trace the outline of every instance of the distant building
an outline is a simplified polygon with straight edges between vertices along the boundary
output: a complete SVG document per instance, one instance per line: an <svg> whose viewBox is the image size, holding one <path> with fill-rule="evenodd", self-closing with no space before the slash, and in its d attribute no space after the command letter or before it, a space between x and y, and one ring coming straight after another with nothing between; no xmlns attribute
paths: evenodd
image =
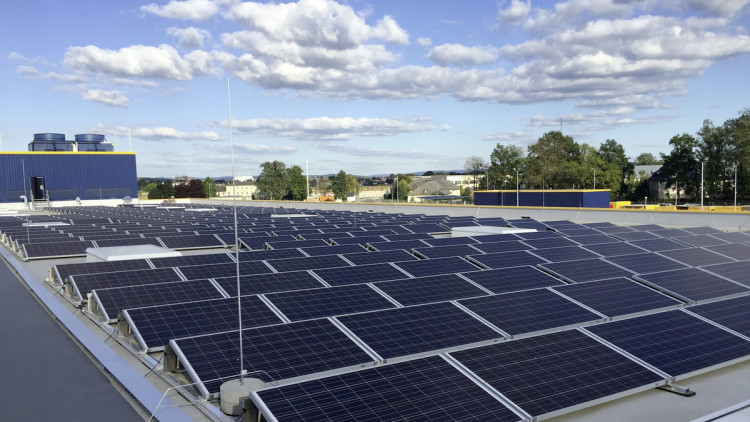
<svg viewBox="0 0 750 422"><path fill-rule="evenodd" d="M257 187L254 181L235 181L234 186L230 180L225 186L217 186L217 197L235 197L242 199L252 199L253 195L257 192Z"/></svg>
<svg viewBox="0 0 750 422"><path fill-rule="evenodd" d="M410 185L410 191L408 195L409 202L423 202L423 197L448 196L455 196L460 195L460 186L448 179L452 176L442 175L434 175L427 178L422 177L414 179Z"/></svg>

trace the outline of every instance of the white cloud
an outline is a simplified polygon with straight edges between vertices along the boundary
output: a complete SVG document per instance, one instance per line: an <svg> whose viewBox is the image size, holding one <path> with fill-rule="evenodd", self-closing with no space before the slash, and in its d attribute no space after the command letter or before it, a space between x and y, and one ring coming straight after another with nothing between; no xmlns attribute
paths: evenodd
<svg viewBox="0 0 750 422"><path fill-rule="evenodd" d="M355 156L374 157L409 157L413 159L436 159L445 157L427 151L413 150L405 150L400 148L388 149L380 149L365 147L359 147L335 143L328 142L320 144L320 148L328 151Z"/></svg>
<svg viewBox="0 0 750 422"><path fill-rule="evenodd" d="M189 58L193 52L184 58L180 56L176 49L169 45L163 44L157 47L151 46L136 45L115 50L103 49L93 45L82 47L69 47L64 58L64 64L73 69L98 73L114 77L134 77L164 79L188 80L201 73L206 73L206 69L197 67Z"/></svg>
<svg viewBox="0 0 750 422"><path fill-rule="evenodd" d="M296 148L288 146L271 146L265 145L247 144L243 144L237 143L233 146L242 152L251 153L281 154L291 153L296 151Z"/></svg>
<svg viewBox="0 0 750 422"><path fill-rule="evenodd" d="M167 127L158 127L154 128L142 128L136 129L131 132L132 136L143 139L155 141L174 140L197 141L223 141L226 139L213 131L189 132L183 132L173 128Z"/></svg>
<svg viewBox="0 0 750 422"><path fill-rule="evenodd" d="M498 14L501 20L506 22L513 23L517 22L525 18L529 13L531 9L531 4L530 0L523 1L519 0L512 0L509 6L504 9L500 9Z"/></svg>
<svg viewBox="0 0 750 422"><path fill-rule="evenodd" d="M430 38L426 37L421 37L417 39L417 44L423 47L428 47L432 45L432 42Z"/></svg>
<svg viewBox="0 0 750 422"><path fill-rule="evenodd" d="M69 74L62 74L54 72L43 73L34 67L27 65L19 65L16 69L16 73L21 74L31 79L48 79L66 82L83 82L87 79L79 75Z"/></svg>
<svg viewBox="0 0 750 422"><path fill-rule="evenodd" d="M724 17L732 17L750 3L750 0L724 0L720 1L710 0L687 0L687 5L696 10L702 11L709 15Z"/></svg>
<svg viewBox="0 0 750 422"><path fill-rule="evenodd" d="M171 28L167 28L167 34L176 37L178 40L178 46L187 49L193 49L202 48L206 39L210 39L211 37L210 33L205 30L193 27L183 28L169 27Z"/></svg>
<svg viewBox="0 0 750 422"><path fill-rule="evenodd" d="M344 140L353 137L390 136L402 133L409 133L432 130L433 126L427 126L399 119L357 118L346 117L342 118L318 117L305 119L265 119L233 120L233 128L239 132L252 133L258 133L278 137L309 140ZM222 126L227 126L228 122L218 122Z"/></svg>
<svg viewBox="0 0 750 422"><path fill-rule="evenodd" d="M431 49L427 55L429 59L441 65L448 65L453 64L461 66L481 65L495 62L498 58L498 54L495 48L490 46L476 46L470 47L458 44L442 44Z"/></svg>
<svg viewBox="0 0 750 422"><path fill-rule="evenodd" d="M521 141L527 141L532 137L525 132L496 132L485 135L483 138L484 141L501 142L511 142L513 143Z"/></svg>
<svg viewBox="0 0 750 422"><path fill-rule="evenodd" d="M161 17L172 19L190 20L197 21L205 21L218 13L219 7L216 2L209 0L186 0L182 1L172 0L167 4L162 6L154 3L140 7L141 11Z"/></svg>
<svg viewBox="0 0 750 422"><path fill-rule="evenodd" d="M125 108L130 106L130 100L119 91L108 91L97 89L89 89L82 86L80 92L83 100L98 102L108 106Z"/></svg>

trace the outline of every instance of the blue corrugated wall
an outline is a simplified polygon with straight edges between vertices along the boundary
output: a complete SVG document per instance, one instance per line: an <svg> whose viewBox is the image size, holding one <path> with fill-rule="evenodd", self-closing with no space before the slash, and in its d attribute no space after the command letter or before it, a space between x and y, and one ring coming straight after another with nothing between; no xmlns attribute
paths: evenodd
<svg viewBox="0 0 750 422"><path fill-rule="evenodd" d="M137 183L136 160L134 153L112 153L100 152L92 153L30 152L28 153L0 153L0 202L21 202L20 195L29 195L30 177L44 177L46 191L52 201L73 200L78 197L84 200L91 199L112 199L130 196L137 199Z"/></svg>
<svg viewBox="0 0 750 422"><path fill-rule="evenodd" d="M522 190L518 192L518 198L521 206L544 207L603 208L608 208L610 200L610 190L547 190L543 191L537 190ZM474 193L474 205L489 205L516 206L516 191L504 190L506 191L478 191Z"/></svg>

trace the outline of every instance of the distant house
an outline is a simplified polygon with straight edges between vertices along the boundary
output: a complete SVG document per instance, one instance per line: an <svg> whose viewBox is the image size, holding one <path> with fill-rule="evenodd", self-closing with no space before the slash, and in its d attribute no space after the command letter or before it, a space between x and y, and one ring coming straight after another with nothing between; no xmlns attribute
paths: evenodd
<svg viewBox="0 0 750 422"><path fill-rule="evenodd" d="M250 180L251 181L235 181L234 186L230 180L221 190L217 185L217 196L222 197L235 197L243 199L251 199L257 190L257 187L254 181Z"/></svg>
<svg viewBox="0 0 750 422"><path fill-rule="evenodd" d="M409 202L423 202L425 197L446 196L455 196L460 195L460 186L449 180L450 176L444 175L434 175L427 178L422 177L414 179L410 185L410 191L408 195Z"/></svg>

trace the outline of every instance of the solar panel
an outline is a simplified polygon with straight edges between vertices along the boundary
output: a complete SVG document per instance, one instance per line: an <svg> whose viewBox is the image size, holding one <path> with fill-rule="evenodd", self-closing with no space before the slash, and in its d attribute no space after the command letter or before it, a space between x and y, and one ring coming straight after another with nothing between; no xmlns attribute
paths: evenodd
<svg viewBox="0 0 750 422"><path fill-rule="evenodd" d="M478 243L471 246L485 253L508 252L515 251L519 251L531 249L531 247L524 243L519 240L513 240L509 241L496 242L484 243Z"/></svg>
<svg viewBox="0 0 750 422"><path fill-rule="evenodd" d="M296 321L383 309L394 308L394 304L366 284L355 284L347 286L319 288L311 290L280 292L265 295L290 321Z"/></svg>
<svg viewBox="0 0 750 422"><path fill-rule="evenodd" d="M517 235L508 233L504 234L489 234L473 233L470 237L481 243L490 243L510 241L519 241L522 239ZM547 232L535 232L533 233L526 233L529 234L546 234ZM558 236L551 232L548 232L551 236Z"/></svg>
<svg viewBox="0 0 750 422"><path fill-rule="evenodd" d="M461 275L489 290L496 294L546 287L563 285L564 283L557 279L531 266L520 266L460 273Z"/></svg>
<svg viewBox="0 0 750 422"><path fill-rule="evenodd" d="M232 298L217 299L126 309L122 313L133 331L135 338L144 350L149 351L159 350L167 344L170 339L234 330L238 328L237 312L238 306L236 297ZM257 296L242 296L242 325L247 328L281 323L283 321Z"/></svg>
<svg viewBox="0 0 750 422"><path fill-rule="evenodd" d="M424 247L427 245L419 239L413 239L411 240L388 241L384 242L368 242L367 245L370 248L377 251L385 251L399 249L405 249L407 250L415 248Z"/></svg>
<svg viewBox="0 0 750 422"><path fill-rule="evenodd" d="M373 285L404 306L452 300L487 295L487 292L477 287L459 276L455 274L445 274L443 275L431 276L380 282Z"/></svg>
<svg viewBox="0 0 750 422"><path fill-rule="evenodd" d="M557 247L574 246L578 244L569 239L556 235L556 237L552 237L535 239L531 239L523 240L523 244L524 243L536 249L543 249Z"/></svg>
<svg viewBox="0 0 750 422"><path fill-rule="evenodd" d="M432 304L408 307L344 316L336 318L368 345L381 357L385 359L428 352L502 338L502 335L449 302L441 302Z"/></svg>
<svg viewBox="0 0 750 422"><path fill-rule="evenodd" d="M592 224L585 224L590 227L595 228L599 231L604 233L611 234L620 232L621 233L635 231L631 228L626 226L618 226L614 225L610 226L592 226Z"/></svg>
<svg viewBox="0 0 750 422"><path fill-rule="evenodd" d="M671 250L688 248L689 246L669 239L661 238L657 238L651 239L632 241L628 242L630 244L649 251L654 252L658 252L667 250Z"/></svg>
<svg viewBox="0 0 750 422"><path fill-rule="evenodd" d="M688 236L692 235L691 233L681 229L673 228L668 228L670 229L664 228L666 229L654 230L650 231L650 233L654 234L661 237L668 238L672 238L680 236Z"/></svg>
<svg viewBox="0 0 750 422"><path fill-rule="evenodd" d="M404 250L390 250L392 251L372 252L367 252L343 254L342 257L356 265L357 265L403 261L410 260L418 260L419 258Z"/></svg>
<svg viewBox="0 0 750 422"><path fill-rule="evenodd" d="M690 307L689 311L715 322L746 336L750 336L750 296L744 296L736 298L728 299Z"/></svg>
<svg viewBox="0 0 750 422"><path fill-rule="evenodd" d="M478 241L470 237L445 237L443 238L434 238L424 239L423 241L429 245L434 246L464 245L473 244L478 243Z"/></svg>
<svg viewBox="0 0 750 422"><path fill-rule="evenodd" d="M71 275L78 274L84 274L110 272L143 269L147 269L151 268L146 260L140 259L131 260L109 261L65 264L58 264L53 266L54 272L58 281L62 283Z"/></svg>
<svg viewBox="0 0 750 422"><path fill-rule="evenodd" d="M432 235L425 233L400 233L402 234L388 235L381 236L388 241L412 240L417 239L433 239Z"/></svg>
<svg viewBox="0 0 750 422"><path fill-rule="evenodd" d="M304 270L308 269L327 268L351 266L350 264L338 255L326 255L324 256L298 258L290 258L267 260L266 262L278 272Z"/></svg>
<svg viewBox="0 0 750 422"><path fill-rule="evenodd" d="M334 244L339 245L365 245L372 242L381 242L385 241L384 238L378 235L361 235L363 236L351 237L332 237L331 240Z"/></svg>
<svg viewBox="0 0 750 422"><path fill-rule="evenodd" d="M592 235L577 236L571 240L573 240L578 243L584 245L620 243L621 241L610 236L603 234L594 234Z"/></svg>
<svg viewBox="0 0 750 422"><path fill-rule="evenodd" d="M612 233L611 236L622 240L631 242L636 241L652 239L662 239L661 237L652 233L645 231L633 231L629 232L622 232Z"/></svg>
<svg viewBox="0 0 750 422"><path fill-rule="evenodd" d="M688 268L685 269L638 275L637 279L668 293L672 294L687 301L697 301L716 298L731 295L745 293L749 292L748 288L697 268Z"/></svg>
<svg viewBox="0 0 750 422"><path fill-rule="evenodd" d="M738 243L729 244L712 246L704 247L708 250L732 258L736 260L745 260L750 259L750 245L746 244Z"/></svg>
<svg viewBox="0 0 750 422"><path fill-rule="evenodd" d="M477 270L476 266L461 258L457 257L448 257L444 258L440 258L411 261L405 261L393 263L398 267L415 277L463 272Z"/></svg>
<svg viewBox="0 0 750 422"><path fill-rule="evenodd" d="M620 277L630 277L632 272L617 266L601 259L586 259L588 260L571 261L555 263L546 263L537 265L539 268L570 282L585 282Z"/></svg>
<svg viewBox="0 0 750 422"><path fill-rule="evenodd" d="M486 268L499 268L512 267L526 265L534 265L546 262L545 260L529 253L526 251L515 251L513 252L503 252L472 255L468 257L470 261L475 262Z"/></svg>
<svg viewBox="0 0 750 422"><path fill-rule="evenodd" d="M696 267L729 262L733 262L733 259L717 253L708 250L703 248L688 248L675 250L658 252L663 255L687 265ZM750 256L745 257L750 258Z"/></svg>
<svg viewBox="0 0 750 422"><path fill-rule="evenodd" d="M733 262L702 267L703 269L731 280L742 284L746 286L750 286L750 261L739 261L737 262Z"/></svg>
<svg viewBox="0 0 750 422"><path fill-rule="evenodd" d="M73 275L69 276L70 283L75 293L81 300L85 300L88 294L94 289L117 287L132 286L182 280L178 273L172 268L162 268L158 269L146 269L101 273Z"/></svg>
<svg viewBox="0 0 750 422"><path fill-rule="evenodd" d="M299 249L280 249L278 250L260 250L247 252L243 251L239 253L240 262L253 261L299 257L306 257Z"/></svg>
<svg viewBox="0 0 750 422"><path fill-rule="evenodd" d="M332 286L340 286L354 284L360 284L388 280L394 280L410 277L406 273L387 263L381 263L377 264L369 264L350 267L344 267L312 270L314 273L328 284Z"/></svg>
<svg viewBox="0 0 750 422"><path fill-rule="evenodd" d="M722 233L724 232L712 227L703 226L699 227L695 227L685 228L684 230L693 234L699 235L708 234L712 235L715 234Z"/></svg>
<svg viewBox="0 0 750 422"><path fill-rule="evenodd" d="M209 299L217 299L225 296L208 280L190 280L135 286L95 289L92 292L94 299L98 305L105 321L111 321L116 320L118 316L124 309L172 303L188 302Z"/></svg>
<svg viewBox="0 0 750 422"><path fill-rule="evenodd" d="M159 236L159 240L169 249L196 249L205 248L224 247L225 245L219 238L213 235L192 235L170 236Z"/></svg>
<svg viewBox="0 0 750 422"><path fill-rule="evenodd" d="M261 250L265 249L266 242L271 241L297 240L293 236L289 235L275 236L267 236L247 237L244 236L240 236L243 243L249 248L253 250Z"/></svg>
<svg viewBox="0 0 750 422"><path fill-rule="evenodd" d="M540 257L549 262L557 262L572 261L599 257L599 255L579 246L569 246L565 247L558 247L532 250L528 251L530 253Z"/></svg>
<svg viewBox="0 0 750 422"><path fill-rule="evenodd" d="M711 234L711 236L731 243L745 243L750 242L750 235L740 232L723 232L721 233L717 233Z"/></svg>
<svg viewBox="0 0 750 422"><path fill-rule="evenodd" d="M648 389L665 379L577 330L570 330L563 332L555 333L450 353L452 357L533 417L549 416L564 413L563 409L577 407L615 395Z"/></svg>
<svg viewBox="0 0 750 422"><path fill-rule="evenodd" d="M360 252L366 252L366 249L362 245L356 244L347 244L345 245L324 246L318 247L310 247L300 248L306 255L313 256L319 256L335 254L355 253Z"/></svg>
<svg viewBox="0 0 750 422"><path fill-rule="evenodd" d="M186 266L176 267L186 280L236 276L237 272L236 263L225 263L223 264L211 264ZM273 271L262 261L246 261L239 264L240 275L245 275L269 273Z"/></svg>
<svg viewBox="0 0 750 422"><path fill-rule="evenodd" d="M728 242L712 236L708 235L692 235L688 236L674 237L673 240L692 246L697 247L713 246L716 245L727 244Z"/></svg>
<svg viewBox="0 0 750 422"><path fill-rule="evenodd" d="M634 230L641 231L651 231L665 229L665 227L655 224L643 224L639 225L636 225L626 226Z"/></svg>
<svg viewBox="0 0 750 422"><path fill-rule="evenodd" d="M70 241L52 242L28 243L22 244L23 256L29 260L50 258L57 257L65 257L82 256L86 255L86 249L94 246L92 241L68 240Z"/></svg>
<svg viewBox="0 0 750 422"><path fill-rule="evenodd" d="M153 258L149 259L149 260L155 268L182 266L227 263L234 262L234 259L228 253L218 253L216 254L207 254L191 255L175 257Z"/></svg>
<svg viewBox="0 0 750 422"><path fill-rule="evenodd" d="M624 277L619 277L598 282L579 283L564 286L554 287L555 290L605 315L612 317L677 307L683 303Z"/></svg>
<svg viewBox="0 0 750 422"><path fill-rule="evenodd" d="M415 223L417 224L402 225L401 227L406 229L411 232L416 233L439 233L450 232L450 229L438 224L434 223Z"/></svg>
<svg viewBox="0 0 750 422"><path fill-rule="evenodd" d="M496 295L462 300L459 303L502 330L514 336L598 321L604 318L547 289L530 290Z"/></svg>
<svg viewBox="0 0 750 422"><path fill-rule="evenodd" d="M293 271L289 272L248 275L240 276L240 289L242 295L258 294L275 292L318 288L324 285L307 271ZM213 280L230 296L237 296L237 281L236 276L216 278Z"/></svg>
<svg viewBox="0 0 750 422"><path fill-rule="evenodd" d="M446 246L420 247L413 250L416 254L425 258L459 257L478 253L478 250L469 245L448 245Z"/></svg>
<svg viewBox="0 0 750 422"><path fill-rule="evenodd" d="M520 233L514 233L513 236L523 239L527 240L538 239L544 239L548 238L553 239L564 238L558 234L554 232L550 231L546 231L546 229L541 229L541 231L534 232Z"/></svg>
<svg viewBox="0 0 750 422"><path fill-rule="evenodd" d="M267 249L275 250L282 249L289 249L305 247L326 246L330 246L329 242L319 239L314 239L310 240L297 240L275 241L267 241L266 243Z"/></svg>
<svg viewBox="0 0 750 422"><path fill-rule="evenodd" d="M569 229L557 230L566 236L573 238L574 241L576 237L584 236L599 235L603 233L596 229L582 227L584 228Z"/></svg>
<svg viewBox="0 0 750 422"><path fill-rule="evenodd" d="M252 377L260 378L266 382L276 381L341 368L370 363L374 360L326 318L295 323L268 326L243 330L243 347L244 367ZM196 337L178 339L170 341L170 345L183 362L193 370L194 378L204 395L217 393L225 380L239 377L239 340L236 332L228 332Z"/></svg>
<svg viewBox="0 0 750 422"><path fill-rule="evenodd" d="M685 268L688 266L660 255L653 253L642 253L637 254L609 257L605 259L633 272L639 274L675 270Z"/></svg>
<svg viewBox="0 0 750 422"><path fill-rule="evenodd" d="M675 310L617 321L585 328L591 332L674 377L681 376L687 377L736 360L750 358L750 342L679 310Z"/></svg>
<svg viewBox="0 0 750 422"><path fill-rule="evenodd" d="M519 421L518 417L492 396L439 356L425 358L363 370L260 391L255 394L270 413L266 416L275 420L353 421L382 420L384 416L399 421L415 420L434 421Z"/></svg>
<svg viewBox="0 0 750 422"><path fill-rule="evenodd" d="M645 250L628 243L619 241L615 243L589 244L583 246L583 247L604 257L643 253Z"/></svg>

